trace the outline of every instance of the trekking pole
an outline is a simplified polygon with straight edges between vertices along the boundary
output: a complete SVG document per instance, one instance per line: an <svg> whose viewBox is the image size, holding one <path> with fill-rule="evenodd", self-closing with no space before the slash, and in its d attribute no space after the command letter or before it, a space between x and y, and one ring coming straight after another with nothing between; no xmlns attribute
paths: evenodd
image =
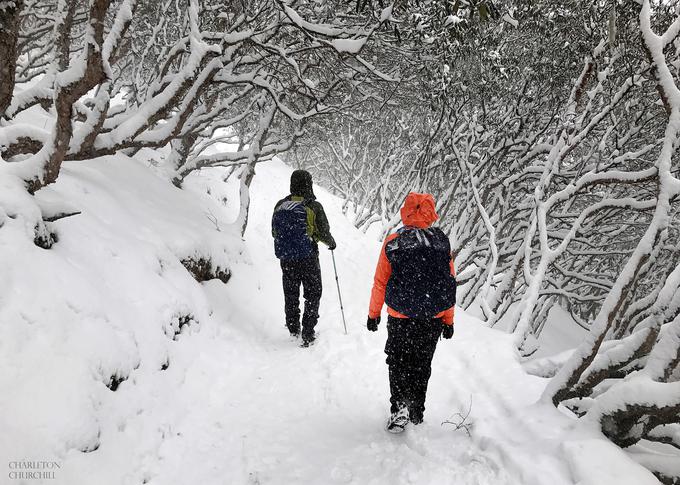
<svg viewBox="0 0 680 485"><path fill-rule="evenodd" d="M344 314L344 310L341 295L338 276L336 264L334 256L334 251L331 251L335 275L336 283L341 311L343 321L344 331L345 335L347 335L347 331L346 322Z"/></svg>

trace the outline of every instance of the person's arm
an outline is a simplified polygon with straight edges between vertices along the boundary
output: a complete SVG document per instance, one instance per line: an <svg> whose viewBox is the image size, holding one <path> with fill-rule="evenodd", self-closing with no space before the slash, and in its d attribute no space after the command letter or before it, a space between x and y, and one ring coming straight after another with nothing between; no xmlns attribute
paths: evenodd
<svg viewBox="0 0 680 485"><path fill-rule="evenodd" d="M438 316L444 324L449 325L453 325L454 319L454 311L455 307L451 307L443 312ZM456 276L453 258L451 258L450 263L450 267L451 275L455 277Z"/></svg>
<svg viewBox="0 0 680 485"><path fill-rule="evenodd" d="M274 227L274 216L276 213L276 211L281 203L282 203L282 201L278 201L275 205L273 212L272 211L271 228L272 235L275 239L276 235L276 231Z"/></svg>
<svg viewBox="0 0 680 485"><path fill-rule="evenodd" d="M374 283L372 289L368 316L371 318L378 318L381 313L385 298L386 286L392 271L391 265L386 255L385 250L387 243L391 240L398 236L397 234L393 234L386 239L381 249L379 258L374 277Z"/></svg>
<svg viewBox="0 0 680 485"><path fill-rule="evenodd" d="M454 315L454 307L452 307L447 310L446 310L442 313L440 318L444 324L449 325L453 325Z"/></svg>
<svg viewBox="0 0 680 485"><path fill-rule="evenodd" d="M314 235L315 239L324 243L331 249L335 249L336 245L335 241L330 232L330 226L324 210L321 204L317 202L313 203L313 208L315 215L315 231Z"/></svg>

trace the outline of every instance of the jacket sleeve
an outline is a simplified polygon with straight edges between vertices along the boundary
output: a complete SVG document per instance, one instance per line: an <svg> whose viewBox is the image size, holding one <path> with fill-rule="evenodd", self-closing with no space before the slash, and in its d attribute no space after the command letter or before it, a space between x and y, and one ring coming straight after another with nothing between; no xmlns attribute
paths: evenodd
<svg viewBox="0 0 680 485"><path fill-rule="evenodd" d="M276 232L274 226L274 217L276 213L276 211L281 203L281 201L277 202L272 213L271 228L272 235L275 239L276 235Z"/></svg>
<svg viewBox="0 0 680 485"><path fill-rule="evenodd" d="M335 246L335 242L333 237L330 232L330 226L326 215L322 205L316 201L312 207L315 214L315 228L314 237L328 246Z"/></svg>
<svg viewBox="0 0 680 485"><path fill-rule="evenodd" d="M453 325L455 307L451 307L443 312L440 317L444 324ZM451 274L455 277L456 273L455 272L454 262L452 256L450 263Z"/></svg>
<svg viewBox="0 0 680 485"><path fill-rule="evenodd" d="M387 258L385 251L387 243L397 235L395 234L385 240L382 246L375 273L368 313L369 318L377 318L381 313L385 298L386 286L392 272L391 264Z"/></svg>
<svg viewBox="0 0 680 485"><path fill-rule="evenodd" d="M274 228L274 214L272 214L271 229L271 233L274 238L276 237L276 232Z"/></svg>

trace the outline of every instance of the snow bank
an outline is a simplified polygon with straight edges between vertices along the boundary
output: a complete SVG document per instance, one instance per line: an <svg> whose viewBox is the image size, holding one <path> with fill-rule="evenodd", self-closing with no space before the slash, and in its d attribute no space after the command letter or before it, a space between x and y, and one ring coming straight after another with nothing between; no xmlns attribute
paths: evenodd
<svg viewBox="0 0 680 485"><path fill-rule="evenodd" d="M581 439L577 441L566 441L563 446L565 455L571 466L576 485L628 484L633 485L659 485L659 481L645 468L629 459L622 449L599 437L590 439Z"/></svg>
<svg viewBox="0 0 680 485"><path fill-rule="evenodd" d="M162 381L164 369L172 369L175 350L198 329L208 335L211 331L210 306L201 285L194 280L180 261L189 257L206 257L225 269L241 258L241 242L225 223L220 233L206 216L207 209L219 215L221 207L205 197L179 190L140 161L122 156L65 164L58 182L38 192L34 202L17 182L3 173L0 179L0 204L2 216L0 232L0 365L4 371L0 375L0 456L9 460L67 459L74 456L79 460L100 447L125 450L114 443L149 438L142 436L123 437L126 422L145 412L144 400L153 399L154 388L147 384ZM33 244L33 225L41 212L59 212L64 206L81 213L48 224L58 241L48 250ZM117 466L110 454L102 470ZM84 483L82 477L66 483Z"/></svg>

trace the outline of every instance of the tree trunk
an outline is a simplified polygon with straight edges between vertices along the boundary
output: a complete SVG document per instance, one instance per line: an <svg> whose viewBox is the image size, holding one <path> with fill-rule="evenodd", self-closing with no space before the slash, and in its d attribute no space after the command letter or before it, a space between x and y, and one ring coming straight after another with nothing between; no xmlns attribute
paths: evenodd
<svg viewBox="0 0 680 485"><path fill-rule="evenodd" d="M248 223L250 204L250 187L252 180L255 175L254 163L250 163L244 167L244 171L241 175L240 194L241 205L239 214L237 219L239 222L241 236L244 236Z"/></svg>
<svg viewBox="0 0 680 485"><path fill-rule="evenodd" d="M11 103L14 89L17 57L17 44L20 21L20 14L24 4L24 0L16 0L5 7L0 9L0 116L2 116Z"/></svg>
<svg viewBox="0 0 680 485"><path fill-rule="evenodd" d="M85 70L82 76L71 81L61 86L55 80L56 88L55 110L57 117L52 143L48 153L42 177L30 180L28 184L29 192L34 193L41 188L56 181L73 135L73 105L91 89L106 79L106 74L103 66L102 51L104 32L104 20L111 0L93 0L91 5L89 18L93 29L92 38L88 40L85 62Z"/></svg>

